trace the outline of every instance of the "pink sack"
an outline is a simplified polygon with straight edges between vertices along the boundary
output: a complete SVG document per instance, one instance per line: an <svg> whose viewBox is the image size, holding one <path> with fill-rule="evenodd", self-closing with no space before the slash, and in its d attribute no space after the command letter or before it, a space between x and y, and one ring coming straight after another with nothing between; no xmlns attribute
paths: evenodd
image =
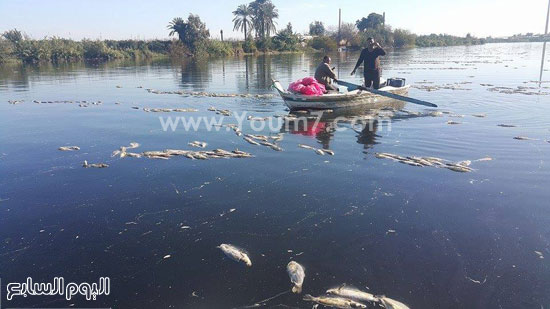
<svg viewBox="0 0 550 309"><path fill-rule="evenodd" d="M288 90L295 93L306 95L323 95L326 91L325 86L319 83L315 78L311 77L306 77L306 78L298 80L290 84Z"/></svg>
<svg viewBox="0 0 550 309"><path fill-rule="evenodd" d="M302 84L305 84L303 85L308 86L312 84L317 83L316 79L312 77L307 77L302 80Z"/></svg>

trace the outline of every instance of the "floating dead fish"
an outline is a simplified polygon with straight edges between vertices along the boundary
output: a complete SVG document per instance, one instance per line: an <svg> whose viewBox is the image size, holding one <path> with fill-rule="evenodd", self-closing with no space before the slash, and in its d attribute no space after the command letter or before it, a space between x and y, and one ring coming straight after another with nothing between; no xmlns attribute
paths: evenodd
<svg viewBox="0 0 550 309"><path fill-rule="evenodd" d="M367 308L367 306L363 304L349 299L338 297L334 297L324 296L314 297L308 294L306 294L302 300L318 303L317 304L329 307L348 309L355 308Z"/></svg>
<svg viewBox="0 0 550 309"><path fill-rule="evenodd" d="M317 148L308 145L302 144L298 144L298 147L306 149L310 149L313 150Z"/></svg>
<svg viewBox="0 0 550 309"><path fill-rule="evenodd" d="M360 301L379 302L379 299L371 293L364 292L358 289L344 285L337 288L329 289L325 292L328 294L331 294Z"/></svg>
<svg viewBox="0 0 550 309"><path fill-rule="evenodd" d="M523 136L518 136L514 137L514 139L519 140L533 140L535 139Z"/></svg>
<svg viewBox="0 0 550 309"><path fill-rule="evenodd" d="M298 263L294 261L292 261L288 263L287 267L287 271L290 277L291 282L294 286L293 285L292 292L295 293L301 293L303 284L305 277L305 272L303 266Z"/></svg>
<svg viewBox="0 0 550 309"><path fill-rule="evenodd" d="M472 162L473 161L467 160L463 160L465 161L460 161L456 163L456 165L465 166L470 166Z"/></svg>
<svg viewBox="0 0 550 309"><path fill-rule="evenodd" d="M254 121L265 121L269 120L270 117L256 117L249 115L247 118L247 120Z"/></svg>
<svg viewBox="0 0 550 309"><path fill-rule="evenodd" d="M333 156L334 155L335 155L334 151L329 149L323 149L323 153L324 152L328 154Z"/></svg>
<svg viewBox="0 0 550 309"><path fill-rule="evenodd" d="M279 151L283 151L283 149L277 145L269 142L263 141L261 141L260 144L268 147L274 150Z"/></svg>
<svg viewBox="0 0 550 309"><path fill-rule="evenodd" d="M244 140L251 144L256 145L260 145L259 143L254 140L250 138L245 136L246 137L243 137Z"/></svg>
<svg viewBox="0 0 550 309"><path fill-rule="evenodd" d="M485 157L480 159L474 160L477 161L489 161L494 160L490 157Z"/></svg>
<svg viewBox="0 0 550 309"><path fill-rule="evenodd" d="M221 245L217 247L217 248L221 249L224 254L228 257L236 261L245 263L248 267L252 266L252 263L250 259L246 253L242 250L232 245L228 244L221 244Z"/></svg>
<svg viewBox="0 0 550 309"><path fill-rule="evenodd" d="M516 125L506 124L499 124L496 126L509 128L513 127L517 127Z"/></svg>
<svg viewBox="0 0 550 309"><path fill-rule="evenodd" d="M129 144L130 145L125 148L129 149L134 149L140 147L140 144L136 142L132 142Z"/></svg>
<svg viewBox="0 0 550 309"><path fill-rule="evenodd" d="M209 145L205 142L198 141L194 141L187 144L194 147L202 148L206 148L207 145Z"/></svg>
<svg viewBox="0 0 550 309"><path fill-rule="evenodd" d="M451 121L447 121L447 124L451 125L455 125L462 124L461 122Z"/></svg>
<svg viewBox="0 0 550 309"><path fill-rule="evenodd" d="M459 165L455 164L446 164L446 165L442 167L444 167L450 170L457 172L469 172L473 171L472 169L466 166Z"/></svg>
<svg viewBox="0 0 550 309"><path fill-rule="evenodd" d="M411 156L405 157L389 153L376 153L375 156L381 159L390 159L401 163L419 167L427 166L432 167L441 167L449 169L458 172L470 172L474 170L468 166L472 163L470 160L466 160L455 163L445 163L446 160L440 158L432 157L423 157Z"/></svg>
<svg viewBox="0 0 550 309"><path fill-rule="evenodd" d="M85 160L83 163L83 167L86 168L105 168L109 167L109 165L104 163L96 163L90 164Z"/></svg>
<svg viewBox="0 0 550 309"><path fill-rule="evenodd" d="M325 152L321 149L315 149L315 153L317 153L319 155L325 155Z"/></svg>
<svg viewBox="0 0 550 309"><path fill-rule="evenodd" d="M384 307L384 308L389 309L408 309L410 308L406 305L396 300L383 296L378 298L380 299L380 301Z"/></svg>
<svg viewBox="0 0 550 309"><path fill-rule="evenodd" d="M536 252L534 253L538 255L540 259L544 259L543 253L539 251L533 251Z"/></svg>
<svg viewBox="0 0 550 309"><path fill-rule="evenodd" d="M486 114L472 114L473 117L481 118L485 118L486 116Z"/></svg>
<svg viewBox="0 0 550 309"><path fill-rule="evenodd" d="M126 156L134 158L141 158L142 156L141 154L137 153L128 152L127 151Z"/></svg>
<svg viewBox="0 0 550 309"><path fill-rule="evenodd" d="M59 147L58 150L63 151L75 151L80 150L80 147L76 146L61 146L63 147Z"/></svg>

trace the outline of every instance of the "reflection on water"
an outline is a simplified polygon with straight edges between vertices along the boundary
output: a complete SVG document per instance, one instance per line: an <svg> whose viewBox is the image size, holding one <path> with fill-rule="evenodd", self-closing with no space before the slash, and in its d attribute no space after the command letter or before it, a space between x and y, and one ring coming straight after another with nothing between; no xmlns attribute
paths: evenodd
<svg viewBox="0 0 550 309"><path fill-rule="evenodd" d="M547 82L537 91L531 89L539 74L541 44L491 44L478 46L392 51L382 62L385 77L404 77L413 86L408 95L440 105L437 111L399 102L356 109L337 109L320 115L290 112L278 96L258 98L254 94L275 93L270 89L272 76L286 84L313 73L323 54L294 54L172 61L88 63L30 66L5 66L0 68L0 271L2 282L23 282L28 275L38 282L51 282L56 275L77 282L97 282L100 276L111 277L111 295L92 302L51 297L21 297L2 304L8 307L121 307L230 308L260 304L270 307L310 308L300 295L285 293L291 286L285 268L290 259L300 262L306 269L304 293L320 295L329 288L345 283L376 294L384 294L416 308L541 308L550 302L550 215L548 203L550 141ZM136 151L192 149L190 141L203 141L208 149L237 149L254 154L254 158L203 160L173 157L168 160L111 157L112 152L133 141L142 144ZM234 123L244 114L241 137L225 125L218 130L162 130L158 117L222 119L224 124ZM375 152L407 156L438 157L452 162L471 161L472 172L460 173L446 169L411 166L376 158ZM215 246L228 242L247 250L254 266L247 268L226 258ZM331 54L340 75L350 82L360 82L361 74L348 78L357 58L357 53ZM245 142L244 134L277 136L282 151ZM253 130L262 122L246 120L246 116L269 119L288 119L287 124ZM226 94L249 93L246 97L188 96L191 91ZM197 112L147 112L142 108L193 109ZM75 103L33 103L33 101L102 101L82 107ZM320 155L297 145L333 150L335 155ZM110 164L104 169L81 168L83 161ZM79 145L80 151L61 152L59 146ZM292 120L293 116L310 117L307 123ZM210 110L211 106L230 115L225 117ZM532 138L518 141L517 135Z"/></svg>

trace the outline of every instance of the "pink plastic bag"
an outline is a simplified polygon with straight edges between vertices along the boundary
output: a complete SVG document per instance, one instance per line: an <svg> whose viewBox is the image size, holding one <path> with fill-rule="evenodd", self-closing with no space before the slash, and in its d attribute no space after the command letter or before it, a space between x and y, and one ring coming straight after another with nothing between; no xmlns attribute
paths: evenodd
<svg viewBox="0 0 550 309"><path fill-rule="evenodd" d="M306 78L298 80L290 84L288 90L295 93L306 95L323 95L326 91L324 85L320 84L315 78L311 77L306 77Z"/></svg>

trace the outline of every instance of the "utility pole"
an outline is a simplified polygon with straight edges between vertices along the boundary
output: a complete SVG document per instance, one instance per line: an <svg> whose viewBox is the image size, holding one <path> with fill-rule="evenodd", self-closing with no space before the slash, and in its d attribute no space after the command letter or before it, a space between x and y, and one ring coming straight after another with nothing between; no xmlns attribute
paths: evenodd
<svg viewBox="0 0 550 309"><path fill-rule="evenodd" d="M550 0L549 1L547 15L545 30L545 33L543 39L544 40L542 56L541 67L539 81L539 87L542 83L542 78L544 65L546 48L548 32L549 21L550 15Z"/></svg>
<svg viewBox="0 0 550 309"><path fill-rule="evenodd" d="M385 24L386 16L385 12L383 12L383 28L385 28Z"/></svg>
<svg viewBox="0 0 550 309"><path fill-rule="evenodd" d="M341 35L341 7L339 10L339 15L338 30L338 38L340 41ZM339 45L339 42L338 43Z"/></svg>
<svg viewBox="0 0 550 309"><path fill-rule="evenodd" d="M220 30L221 38L222 43L224 40L223 34L223 30Z"/></svg>

